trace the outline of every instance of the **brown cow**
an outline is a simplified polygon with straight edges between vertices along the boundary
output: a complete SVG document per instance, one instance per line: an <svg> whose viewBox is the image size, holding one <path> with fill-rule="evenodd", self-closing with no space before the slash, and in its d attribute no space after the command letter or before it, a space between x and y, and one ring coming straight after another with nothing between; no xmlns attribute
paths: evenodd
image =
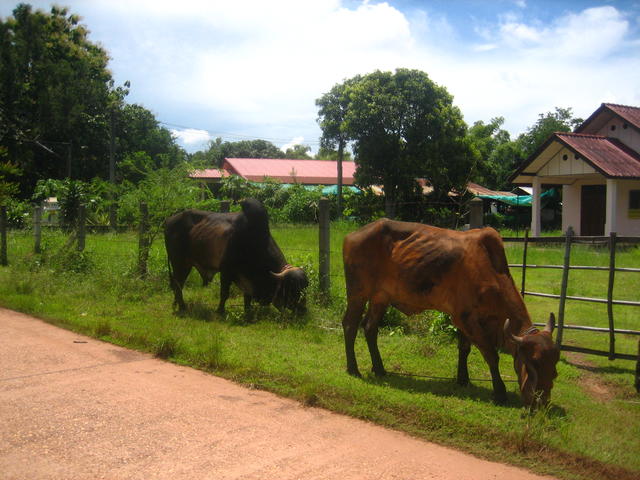
<svg viewBox="0 0 640 480"><path fill-rule="evenodd" d="M232 281L244 292L245 312L249 311L253 299L263 306L272 303L280 310L287 308L295 312L303 313L306 309L304 291L308 285L307 276L301 268L290 266L270 233L267 212L260 202L254 199L247 199L241 202L242 212L230 213L214 213L196 210L186 210L170 217L165 222L165 242L168 258L170 285L174 292L174 304L183 312L186 308L181 290L193 266L201 275L204 285L208 284L217 272L221 273L220 301L217 312L223 313Z"/></svg>
<svg viewBox="0 0 640 480"><path fill-rule="evenodd" d="M499 374L497 349L501 348L513 355L523 402L527 405L548 401L560 353L551 338L555 320L552 314L543 332L534 328L522 298L517 290L510 274L501 238L495 230L488 228L459 232L420 224L381 219L347 235L344 240L343 253L347 294L347 307L343 322L348 373L359 376L354 347L357 330L362 321L371 358L373 373L384 376L385 372L377 344L378 325L388 306L392 305L407 315L433 309L449 314L459 333L458 383L465 386L469 381L467 362L471 343L477 346L490 368L496 404L506 402L506 388ZM368 309L363 322L362 317L368 301Z"/></svg>

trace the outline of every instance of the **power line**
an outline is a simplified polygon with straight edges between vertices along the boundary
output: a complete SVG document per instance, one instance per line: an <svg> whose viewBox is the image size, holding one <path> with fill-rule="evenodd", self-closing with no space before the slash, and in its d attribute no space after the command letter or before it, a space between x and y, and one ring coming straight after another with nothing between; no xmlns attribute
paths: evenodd
<svg viewBox="0 0 640 480"><path fill-rule="evenodd" d="M233 133L227 132L213 131L201 128L182 125L161 121L159 123L168 127L171 127L183 129L203 131L207 133L212 137L223 137L240 139L261 140L268 141L274 143L287 143L291 142L292 138L276 138L262 137L244 134ZM315 141L305 141L304 145L319 145L321 141L317 140Z"/></svg>

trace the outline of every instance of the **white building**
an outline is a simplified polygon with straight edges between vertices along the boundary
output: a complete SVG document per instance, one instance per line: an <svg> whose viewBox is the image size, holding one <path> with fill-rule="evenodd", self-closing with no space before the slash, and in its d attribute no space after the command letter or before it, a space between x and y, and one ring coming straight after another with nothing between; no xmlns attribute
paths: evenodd
<svg viewBox="0 0 640 480"><path fill-rule="evenodd" d="M608 235L612 232L627 236L640 236L640 108L604 103L573 133L555 133L530 157L520 167L512 177L512 183L519 185L531 185L533 192L531 234L537 237L540 233L540 196L543 186L562 186L562 227L565 232L570 226L577 235L588 236Z"/></svg>

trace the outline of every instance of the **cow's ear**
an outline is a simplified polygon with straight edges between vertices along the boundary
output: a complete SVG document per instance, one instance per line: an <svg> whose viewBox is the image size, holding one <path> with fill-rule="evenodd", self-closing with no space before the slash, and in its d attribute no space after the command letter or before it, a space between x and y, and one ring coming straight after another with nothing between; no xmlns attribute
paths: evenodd
<svg viewBox="0 0 640 480"><path fill-rule="evenodd" d="M544 331L550 333L551 335L555 327L555 316L553 312L551 312L549 318L549 319L545 327Z"/></svg>

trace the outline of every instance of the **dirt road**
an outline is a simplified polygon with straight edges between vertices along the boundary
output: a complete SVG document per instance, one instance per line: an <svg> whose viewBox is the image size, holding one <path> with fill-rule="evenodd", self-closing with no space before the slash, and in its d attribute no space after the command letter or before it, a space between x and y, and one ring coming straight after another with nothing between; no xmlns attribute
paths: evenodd
<svg viewBox="0 0 640 480"><path fill-rule="evenodd" d="M304 407L297 403L265 392L246 389L225 380L63 330L22 314L0 309L0 477L4 479L148 479L156 478L185 479L426 479L536 479L543 478L515 468L485 461L395 432L320 409Z"/></svg>

